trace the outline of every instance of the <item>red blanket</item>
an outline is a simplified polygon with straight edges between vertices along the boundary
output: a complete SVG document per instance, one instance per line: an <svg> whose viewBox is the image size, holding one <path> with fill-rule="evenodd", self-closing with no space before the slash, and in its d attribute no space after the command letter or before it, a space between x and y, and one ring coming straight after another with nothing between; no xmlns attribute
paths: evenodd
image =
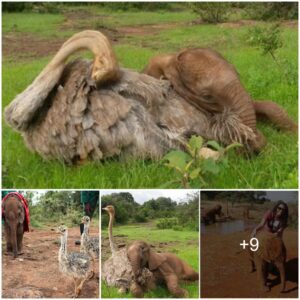
<svg viewBox="0 0 300 300"><path fill-rule="evenodd" d="M24 208L25 212L25 218L23 226L23 230L24 232L27 231L29 232L29 227L30 219L29 210L28 201L24 198L22 194L16 192L12 192L8 194L2 199L2 203L7 200L7 198L11 197L12 196L16 196L21 202ZM4 211L2 206L2 217L4 217Z"/></svg>

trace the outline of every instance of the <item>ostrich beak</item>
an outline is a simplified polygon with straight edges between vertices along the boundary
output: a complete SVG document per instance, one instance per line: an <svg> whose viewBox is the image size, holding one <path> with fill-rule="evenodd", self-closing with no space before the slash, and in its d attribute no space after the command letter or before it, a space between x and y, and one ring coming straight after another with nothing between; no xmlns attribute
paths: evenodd
<svg viewBox="0 0 300 300"><path fill-rule="evenodd" d="M105 207L101 209L104 210L108 211L108 209L109 208Z"/></svg>

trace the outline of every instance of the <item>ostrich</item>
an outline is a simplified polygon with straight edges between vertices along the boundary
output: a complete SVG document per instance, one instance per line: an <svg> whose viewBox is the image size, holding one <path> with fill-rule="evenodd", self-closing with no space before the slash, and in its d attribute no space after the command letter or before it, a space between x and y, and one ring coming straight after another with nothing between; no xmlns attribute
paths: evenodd
<svg viewBox="0 0 300 300"><path fill-rule="evenodd" d="M67 242L68 230L66 226L63 225L58 227L58 232L61 236L61 244L58 255L59 267L59 271L73 278L75 286L75 297L78 297L82 289L84 283L88 278L90 266L90 259L88 255L84 253L79 252L75 252L67 253Z"/></svg>
<svg viewBox="0 0 300 300"><path fill-rule="evenodd" d="M157 79L151 76L119 67L112 46L106 37L99 32L87 30L76 34L66 41L54 57L31 84L13 100L5 110L5 117L8 124L21 133L28 147L47 159L58 159L69 164L81 163L90 160L100 160L119 155L158 159L172 148L180 148L185 141L193 134L225 144L239 142L247 146L255 143L255 135L252 129L244 124L234 112L228 109L218 113L212 113L196 107L177 93L170 81ZM94 53L94 62L79 59L65 64L69 56L75 52L86 48Z"/></svg>
<svg viewBox="0 0 300 300"><path fill-rule="evenodd" d="M115 214L115 210L112 205L108 205L108 206L102 209L107 211L109 215L109 220L108 231L110 247L112 255L109 259L104 262L102 270L102 279L106 282L108 286L113 286L118 287L118 292L121 294L126 293L129 289L133 294L134 296L138 297L143 293L140 289L134 282L134 276L132 268L127 256L127 252L126 248L119 250L113 239L113 233L112 231ZM148 269L144 268L140 276L137 280L139 281L140 285L145 287L145 289L149 288L153 288L153 283L151 280L153 279L152 274Z"/></svg>
<svg viewBox="0 0 300 300"><path fill-rule="evenodd" d="M82 222L84 225L84 230L82 235L81 236L81 247L80 251L89 255L93 262L93 271L91 275L91 277L94 275L95 271L95 258L99 259L99 237L90 237L89 234L90 219L87 215L82 218Z"/></svg>

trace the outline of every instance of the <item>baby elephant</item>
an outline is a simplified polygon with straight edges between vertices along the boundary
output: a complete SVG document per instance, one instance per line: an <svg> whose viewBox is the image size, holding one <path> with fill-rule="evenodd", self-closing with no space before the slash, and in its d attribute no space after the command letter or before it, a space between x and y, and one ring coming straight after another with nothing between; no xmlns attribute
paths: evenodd
<svg viewBox="0 0 300 300"><path fill-rule="evenodd" d="M171 253L158 253L151 249L149 245L142 241L135 241L129 245L127 249L127 253L128 257L133 269L134 277L137 278L143 268L147 268L153 273L154 279L157 284L161 283L165 283L168 289L172 295L179 298L188 297L188 292L180 287L179 284L180 280L193 281L197 281L199 278L199 274L193 270L190 266L175 255ZM135 284L138 285L138 281L136 279Z"/></svg>
<svg viewBox="0 0 300 300"><path fill-rule="evenodd" d="M206 211L205 212L201 218L201 222L205 224L205 225L209 225L211 223L216 223L216 216L217 214L220 218L223 215L222 210L222 206L218 204L214 207Z"/></svg>
<svg viewBox="0 0 300 300"><path fill-rule="evenodd" d="M5 233L6 239L6 248L8 253L11 252L13 253L13 257L16 258L18 254L22 254L23 242L23 235L25 231L29 231L29 212L27 200L20 194L15 192L11 192L2 199L2 216L4 220Z"/></svg>

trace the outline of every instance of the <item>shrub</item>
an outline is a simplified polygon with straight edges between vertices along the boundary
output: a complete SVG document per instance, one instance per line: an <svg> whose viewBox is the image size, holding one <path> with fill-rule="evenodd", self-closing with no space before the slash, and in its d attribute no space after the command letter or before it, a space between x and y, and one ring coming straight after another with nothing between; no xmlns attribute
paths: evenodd
<svg viewBox="0 0 300 300"><path fill-rule="evenodd" d="M147 222L147 219L145 213L142 211L137 212L134 216L134 221L137 222Z"/></svg>
<svg viewBox="0 0 300 300"><path fill-rule="evenodd" d="M160 218L156 224L157 228L162 229L172 229L174 225L175 226L178 225L178 219L176 218L162 218L161 220Z"/></svg>
<svg viewBox="0 0 300 300"><path fill-rule="evenodd" d="M218 23L226 21L227 19L230 7L230 3L222 2L194 2L190 4L193 11L198 14L201 18L202 21L209 23Z"/></svg>
<svg viewBox="0 0 300 300"><path fill-rule="evenodd" d="M275 20L282 19L287 20L294 19L298 19L298 2L270 2L260 3L256 2L258 3L249 3L245 6L245 10L247 11L249 17L253 19L260 20Z"/></svg>

